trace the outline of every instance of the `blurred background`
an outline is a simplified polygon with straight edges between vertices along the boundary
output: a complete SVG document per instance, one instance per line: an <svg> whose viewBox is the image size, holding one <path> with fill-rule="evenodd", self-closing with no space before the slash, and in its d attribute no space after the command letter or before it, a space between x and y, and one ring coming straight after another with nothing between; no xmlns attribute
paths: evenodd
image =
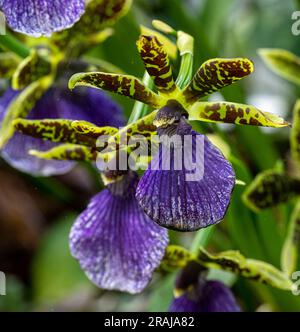
<svg viewBox="0 0 300 332"><path fill-rule="evenodd" d="M0 271L5 272L7 279L7 296L0 296L0 311L167 311L172 296L174 275L156 275L150 285L142 294L133 296L116 292L106 292L98 289L89 282L77 263L70 255L68 247L68 233L76 217L86 206L90 198L102 188L98 172L88 165L80 164L67 175L48 178L35 178L14 170L0 158ZM104 43L89 51L91 55L105 59L130 74L142 77L144 70L135 45L139 32L139 23L150 27L152 19L161 19L176 29L185 31L195 37L195 71L204 60L215 57L248 57L254 61L256 71L250 77L210 97L217 100L227 100L251 104L263 110L279 114L290 120L293 106L300 92L296 86L280 78L267 69L257 54L258 48L284 48L300 56L300 36L294 36L291 31L293 10L300 10L300 2L291 0L134 0L133 8L114 28L116 33ZM242 203L241 197L244 187L239 186L234 192L232 203L224 221L217 227L209 243L209 250L237 249L248 257L261 259L280 267L280 252L286 232L286 227L294 202L255 215ZM198 125L197 130L211 134L217 131L230 148L235 161L233 165L239 178L247 183L260 171L271 168L286 169L295 174L299 171L292 165L289 149L289 129L264 129L224 125L213 127L206 125ZM249 311L261 310L300 311L300 297L241 279L234 279L233 290L244 310ZM187 246L195 234L180 234L171 232L172 242ZM119 101L128 117L134 102L114 95L113 99ZM232 276L218 273L215 277L223 280ZM173 65L178 71L178 62Z"/></svg>

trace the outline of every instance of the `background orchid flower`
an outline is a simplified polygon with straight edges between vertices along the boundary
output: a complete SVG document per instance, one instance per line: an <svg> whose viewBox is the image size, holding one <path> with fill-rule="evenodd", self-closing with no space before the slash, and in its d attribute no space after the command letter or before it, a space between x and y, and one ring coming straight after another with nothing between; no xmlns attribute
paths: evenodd
<svg viewBox="0 0 300 332"><path fill-rule="evenodd" d="M177 132L183 135L191 135L196 137L197 133L186 125L186 119L204 121L254 125L259 126L282 127L289 125L283 119L272 114L261 111L252 106L223 102L213 102L197 101L202 97L206 96L245 77L253 71L253 65L251 61L244 58L228 59L210 59L203 64L190 82L181 82L182 86L176 84L167 52L162 44L155 35L142 35L137 42L138 49L147 71L154 83L157 93L146 87L138 78L127 75L109 74L101 72L79 73L74 75L70 80L69 87L73 88L77 86L87 86L109 91L126 96L160 110L156 114L153 124L158 128L158 134L166 133L170 136ZM179 230L192 231L216 223L222 219L227 209L234 184L234 173L229 163L212 147L210 142L206 140L206 148L207 156L203 180L194 183L181 180L183 173L172 170L164 173L153 171L149 168L145 173L137 188L137 199L147 214L162 226ZM182 32L178 32L178 44L183 54L193 54L193 39ZM188 192L188 198L182 199L178 192Z"/></svg>
<svg viewBox="0 0 300 332"><path fill-rule="evenodd" d="M232 273L270 286L288 291L292 289L293 284L285 274L273 266L262 261L246 258L236 251L226 251L215 254L210 254L201 247L194 253L191 252L179 246L169 245L166 250L165 255L160 266L160 270L172 272L179 271L175 284L174 297L171 304L169 310L175 312L203 312L226 311L237 312L241 310L228 286L216 280L209 280L207 275L209 269L219 269L232 272Z"/></svg>
<svg viewBox="0 0 300 332"><path fill-rule="evenodd" d="M27 155L30 149L47 150L56 145L33 138L26 138L25 143L19 144L24 139L16 133L14 136L14 128L12 123L15 118L22 117L31 119L52 118L61 118L77 120L85 120L101 126L109 125L118 126L124 124L124 119L121 114L120 108L108 97L104 95L95 95L91 88L79 93L71 93L67 88L67 77L81 68L88 68L89 64L79 58L86 49L110 36L111 30L102 30L126 14L131 1L111 0L93 0L87 6L86 11L79 22L74 27L63 32L54 34L51 39L46 40L48 48L39 46L31 50L29 56L22 61L8 63L3 69L8 70L8 66L15 68L12 79L12 89L21 91L17 93L10 90L2 97L1 112L0 144L3 150L2 155L13 166L25 172L35 175L49 175L65 173L75 165L70 162L60 163L53 161L42 161L35 157ZM104 112L111 110L113 115L108 117ZM86 33L84 42L80 35L84 32ZM88 21L93 17L97 17L92 24ZM111 6L115 9L110 10Z"/></svg>
<svg viewBox="0 0 300 332"><path fill-rule="evenodd" d="M38 37L42 35L50 36L53 32L62 30L71 27L75 22L79 20L85 9L85 0L45 0L0 0L0 9L4 12L8 24L14 31L23 33L31 36Z"/></svg>

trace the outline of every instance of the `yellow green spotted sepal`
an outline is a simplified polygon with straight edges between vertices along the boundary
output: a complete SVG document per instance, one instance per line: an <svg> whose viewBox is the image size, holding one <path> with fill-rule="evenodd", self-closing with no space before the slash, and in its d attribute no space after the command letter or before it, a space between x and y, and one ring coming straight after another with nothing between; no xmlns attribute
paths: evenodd
<svg viewBox="0 0 300 332"><path fill-rule="evenodd" d="M258 212L263 209L273 207L281 203L287 202L291 198L299 194L300 194L300 180L296 178L293 178L284 173L273 170L268 170L259 174L254 180L246 189L243 194L243 199L244 203L254 211Z"/></svg>
<svg viewBox="0 0 300 332"><path fill-rule="evenodd" d="M260 49L258 52L261 57L270 69L282 77L296 84L300 85L300 58L294 54L286 50L282 49Z"/></svg>

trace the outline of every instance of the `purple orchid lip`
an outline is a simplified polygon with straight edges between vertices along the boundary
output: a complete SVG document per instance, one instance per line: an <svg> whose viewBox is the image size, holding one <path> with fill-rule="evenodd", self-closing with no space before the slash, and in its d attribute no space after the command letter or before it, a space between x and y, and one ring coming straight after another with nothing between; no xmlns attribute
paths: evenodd
<svg viewBox="0 0 300 332"><path fill-rule="evenodd" d="M62 118L76 120L85 120L93 123L99 126L109 125L118 127L124 125L124 119L121 108L108 96L102 92L96 91L90 88L82 88L72 92L58 84L49 89L46 93L37 103L28 116L29 119ZM33 149L41 151L45 151L50 149L58 144L24 135L20 133L16 133L1 152L2 157L10 164L14 167L29 174L39 176L48 176L62 174L67 172L74 167L75 163L71 161L46 160L37 158L28 154L29 150ZM7 108L10 103L19 93L9 88L4 95L0 97L0 124L2 120Z"/></svg>
<svg viewBox="0 0 300 332"><path fill-rule="evenodd" d="M0 0L0 8L4 13L6 17L8 25L15 31L36 37L43 35L50 36L53 32L62 30L71 27L75 22L79 20L85 9L85 1L83 0L37 0Z"/></svg>
<svg viewBox="0 0 300 332"><path fill-rule="evenodd" d="M166 157L164 150L164 143L160 143L159 152L155 155L141 179L137 188L136 197L139 203L147 215L161 226L180 231L194 231L216 223L222 220L227 210L235 183L235 173L230 163L226 160L222 154L205 136L197 133L181 118L179 122L174 128L172 135L176 132L181 141L189 137L191 142L187 145L179 144L179 148L175 146L169 150L170 154ZM194 174L189 171L194 170ZM169 130L168 126L165 130Z"/></svg>
<svg viewBox="0 0 300 332"><path fill-rule="evenodd" d="M171 312L240 312L241 310L236 301L230 289L222 283L218 281L210 281L202 280L200 285L195 286L193 290L184 294L179 297L174 299L171 304L169 310Z"/></svg>
<svg viewBox="0 0 300 332"><path fill-rule="evenodd" d="M153 272L158 266L164 254L168 241L167 230L158 226L148 217L144 213L138 204L134 196L136 186L138 179L136 173L130 172L120 180L105 189L93 198L85 211L80 215L71 229L70 238L70 248L72 254L79 262L89 279L99 287L104 289L125 291L131 293L141 292L151 280Z"/></svg>

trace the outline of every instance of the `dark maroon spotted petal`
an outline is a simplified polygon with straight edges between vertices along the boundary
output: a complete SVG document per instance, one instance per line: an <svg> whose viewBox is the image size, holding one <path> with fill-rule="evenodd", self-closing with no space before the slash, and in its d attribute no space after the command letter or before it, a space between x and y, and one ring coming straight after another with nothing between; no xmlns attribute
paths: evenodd
<svg viewBox="0 0 300 332"><path fill-rule="evenodd" d="M151 219L147 217L139 206L134 196L137 179L135 173L132 179L125 179L127 185L117 182L94 197L86 209L78 218L72 228L70 235L70 247L72 255L77 259L90 280L102 289L117 290L133 293L141 292L151 279L153 271L159 264L164 254L168 241L167 231L154 223Z"/></svg>
<svg viewBox="0 0 300 332"><path fill-rule="evenodd" d="M235 174L231 164L227 161L219 150L205 136L189 130L193 142L192 146L182 148L182 157L178 156L170 159L171 169L165 171L166 157L162 154L163 144L161 144L159 152L153 159L140 181L137 188L136 197L139 203L149 217L154 220L160 225L168 228L183 231L193 231L214 224L223 219L229 204L231 195L235 182ZM197 168L197 174L203 170L202 177L197 177L195 173L194 181L186 177L191 175L188 171ZM175 165L183 165L181 170L175 169ZM190 166L197 160L196 167Z"/></svg>
<svg viewBox="0 0 300 332"><path fill-rule="evenodd" d="M67 89L62 89L61 87L51 88L38 102L30 113L28 119L61 118L76 120L85 120L100 126L114 126L118 127L124 125L124 120L121 109L105 93L88 88L78 89L72 92ZM2 157L15 168L33 175L44 176L48 176L56 174L62 174L68 172L75 164L69 161L44 160L28 155L28 151L32 149L41 151L45 151L50 149L57 145L57 144L17 133L13 137L8 143L1 153ZM0 123L1 123L8 105L16 97L18 93L10 89L0 98Z"/></svg>
<svg viewBox="0 0 300 332"><path fill-rule="evenodd" d="M169 309L170 312L239 312L241 311L230 289L222 283L217 281L208 281L197 290L192 291L181 296L173 300Z"/></svg>
<svg viewBox="0 0 300 332"><path fill-rule="evenodd" d="M71 26L80 18L84 11L85 7L85 0L0 0L0 8L6 16L8 25L15 31L37 37L43 35L51 35L52 32L62 30Z"/></svg>

